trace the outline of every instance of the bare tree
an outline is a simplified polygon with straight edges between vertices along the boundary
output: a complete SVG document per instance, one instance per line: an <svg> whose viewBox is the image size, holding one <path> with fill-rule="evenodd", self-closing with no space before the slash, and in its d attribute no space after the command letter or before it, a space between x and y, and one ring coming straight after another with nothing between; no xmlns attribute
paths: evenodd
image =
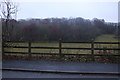
<svg viewBox="0 0 120 80"><path fill-rule="evenodd" d="M2 1L0 6L1 12L2 17L5 19L5 29L3 35L4 35L3 39L5 40L9 40L10 38L10 32L13 32L10 30L13 30L13 26L12 25L12 29L9 29L11 26L9 22L11 19L14 19L13 15L14 16L15 15L16 16L18 9L17 10L18 6L14 3L16 2L12 2L11 0L3 0L3 3Z"/></svg>

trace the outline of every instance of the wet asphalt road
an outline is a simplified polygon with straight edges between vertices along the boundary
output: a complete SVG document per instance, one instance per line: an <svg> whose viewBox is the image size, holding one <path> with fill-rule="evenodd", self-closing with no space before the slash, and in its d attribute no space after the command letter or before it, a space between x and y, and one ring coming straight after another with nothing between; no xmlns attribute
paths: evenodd
<svg viewBox="0 0 120 80"><path fill-rule="evenodd" d="M112 64L96 63L88 63L72 62L63 62L47 61L30 61L14 60L16 61L12 60L10 62L10 60L8 61L3 61L2 67L5 68L15 68L30 69L46 70L54 70L69 71L73 71L88 72L118 72L119 68L118 70L119 67L118 64ZM75 75L71 74L63 74L47 73L42 73L28 72L24 72L8 71L3 71L2 75L4 79L5 78L118 78L118 76L112 76L96 75L89 75L73 74Z"/></svg>

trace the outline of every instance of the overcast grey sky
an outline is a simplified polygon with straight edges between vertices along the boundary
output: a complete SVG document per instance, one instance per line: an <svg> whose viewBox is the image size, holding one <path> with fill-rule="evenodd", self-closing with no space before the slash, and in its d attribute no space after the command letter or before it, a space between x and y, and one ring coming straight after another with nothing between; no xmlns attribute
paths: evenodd
<svg viewBox="0 0 120 80"><path fill-rule="evenodd" d="M81 17L86 19L90 19L90 20L94 18L104 19L107 22L118 22L118 2L94 2L96 1L88 2L76 2L72 1L68 2L70 1L62 2L57 2L51 1L53 2L20 2L19 5L18 9L19 9L17 16L17 19L21 19L36 18L46 18L57 17L59 18L64 17L68 18L73 17L73 18L77 17Z"/></svg>

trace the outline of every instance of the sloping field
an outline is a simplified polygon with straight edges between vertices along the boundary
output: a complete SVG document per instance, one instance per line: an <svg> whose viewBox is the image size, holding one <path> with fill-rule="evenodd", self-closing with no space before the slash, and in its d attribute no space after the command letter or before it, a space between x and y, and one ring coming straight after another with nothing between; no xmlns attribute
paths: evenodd
<svg viewBox="0 0 120 80"><path fill-rule="evenodd" d="M118 42L118 39L114 37L116 36L114 35L104 34L106 35L102 35L96 38L95 41L96 42Z"/></svg>

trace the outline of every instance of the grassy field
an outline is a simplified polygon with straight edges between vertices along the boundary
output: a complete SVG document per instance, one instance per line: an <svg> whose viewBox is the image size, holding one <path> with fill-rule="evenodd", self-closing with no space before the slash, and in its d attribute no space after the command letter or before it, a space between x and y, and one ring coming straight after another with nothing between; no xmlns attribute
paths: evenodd
<svg viewBox="0 0 120 80"><path fill-rule="evenodd" d="M96 42L118 42L118 39L115 38L115 35L114 35L104 34L106 35L102 35L96 38L95 41Z"/></svg>
<svg viewBox="0 0 120 80"><path fill-rule="evenodd" d="M101 35L103 36L99 36L99 37L95 39L95 42L117 42L118 40L114 38L114 35ZM81 48L91 48L91 44L86 44L72 43L62 43L62 47L66 47ZM87 54L85 53L90 54L91 54L91 51L89 50L82 50L70 49L72 50L68 49L62 49L62 53L73 53L77 54L75 53L80 54ZM59 43L32 43L31 46L34 47L59 47ZM32 49L32 51L31 49L32 53L59 53L59 50L57 49ZM98 48L118 48L118 45L116 44L95 44L95 47ZM26 48L5 48L5 51L14 52L28 52L28 49ZM21 46L28 46L28 43L6 43L10 45ZM115 54L116 53L118 52L116 51L110 50L107 52ZM98 50L96 50L95 53L100 53L101 52L102 54L102 51Z"/></svg>

